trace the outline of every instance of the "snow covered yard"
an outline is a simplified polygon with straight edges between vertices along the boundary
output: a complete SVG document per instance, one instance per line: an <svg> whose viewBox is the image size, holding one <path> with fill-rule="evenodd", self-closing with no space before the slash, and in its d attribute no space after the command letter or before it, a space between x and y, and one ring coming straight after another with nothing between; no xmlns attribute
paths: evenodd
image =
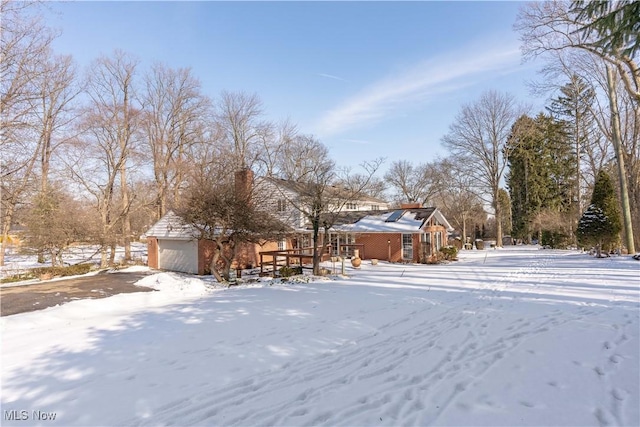
<svg viewBox="0 0 640 427"><path fill-rule="evenodd" d="M27 255L23 253L17 248L10 247L5 256L5 265L0 267L0 278L22 273L32 268L47 267L51 266L50 257L46 256L46 264L37 263L37 254L33 253ZM92 263L98 265L100 261L99 247L90 245L78 245L67 248L63 254L63 261L65 265L84 263ZM132 259L146 263L147 253L147 247L145 243L137 242L132 242L131 247ZM117 247L115 261L119 264L124 258L124 247Z"/></svg>
<svg viewBox="0 0 640 427"><path fill-rule="evenodd" d="M627 257L596 260L584 254L517 248L462 253L461 261L443 266L364 264L360 270L348 269L349 278L294 284L259 284L228 289L213 289L205 279L162 273L144 278L140 284L160 288L159 292L117 295L106 299L79 301L37 312L0 318L2 337L2 425L515 425L640 425L639 319L640 309L640 263Z"/></svg>

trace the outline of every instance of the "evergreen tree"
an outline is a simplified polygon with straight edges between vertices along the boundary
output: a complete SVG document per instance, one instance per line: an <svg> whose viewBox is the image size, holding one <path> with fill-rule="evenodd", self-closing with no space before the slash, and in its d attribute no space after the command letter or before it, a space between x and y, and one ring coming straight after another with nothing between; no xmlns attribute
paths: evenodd
<svg viewBox="0 0 640 427"><path fill-rule="evenodd" d="M594 45L608 52L619 52L632 58L640 49L640 3L636 0L623 0L615 2L599 0L595 1L576 0L571 3L571 12L577 13L577 20L585 22L579 30L587 36L594 34L596 38Z"/></svg>
<svg viewBox="0 0 640 427"><path fill-rule="evenodd" d="M533 215L540 205L536 190L537 184L534 179L535 175L536 149L540 145L536 142L540 140L534 120L524 114L514 124L508 143L510 147L509 168L506 178L507 186L510 193L512 208L512 235L530 242L532 231L530 227Z"/></svg>
<svg viewBox="0 0 640 427"><path fill-rule="evenodd" d="M584 246L595 246L599 257L602 248L611 249L619 242L619 234L622 228L620 211L611 179L605 171L600 171L597 176L590 205L582 216L578 224L577 234L579 243Z"/></svg>
<svg viewBox="0 0 640 427"><path fill-rule="evenodd" d="M552 226L556 241L560 241L557 236L570 234L571 226L570 221L555 221L551 224L545 224L544 217L548 218L551 213L557 214L568 212L573 208L572 189L575 184L575 175L572 166L572 151L562 122L540 113L535 119L525 116L520 117L514 125L508 142L510 151L507 183L510 193L512 209L513 236L531 242L535 233L540 240L544 227Z"/></svg>
<svg viewBox="0 0 640 427"><path fill-rule="evenodd" d="M589 149L590 141L593 137L595 124L590 110L595 98L594 88L574 73L571 77L569 82L560 88L560 94L551 103L547 109L554 118L562 122L568 138L572 146L573 164L572 166L575 170L575 185L572 196L575 202L575 221L577 221L582 213L582 179L581 162L585 152Z"/></svg>

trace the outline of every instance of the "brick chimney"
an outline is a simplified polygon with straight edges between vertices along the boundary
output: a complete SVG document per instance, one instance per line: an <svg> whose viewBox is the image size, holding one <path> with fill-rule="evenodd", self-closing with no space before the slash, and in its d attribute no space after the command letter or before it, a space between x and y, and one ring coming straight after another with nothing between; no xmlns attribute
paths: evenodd
<svg viewBox="0 0 640 427"><path fill-rule="evenodd" d="M254 175L251 169L247 168L243 168L235 172L235 190L236 194L240 200L244 200L248 206L251 202L251 196L252 192L253 180Z"/></svg>
<svg viewBox="0 0 640 427"><path fill-rule="evenodd" d="M411 202L407 203L402 203L400 207L402 209L411 209L422 208L422 205L418 202Z"/></svg>

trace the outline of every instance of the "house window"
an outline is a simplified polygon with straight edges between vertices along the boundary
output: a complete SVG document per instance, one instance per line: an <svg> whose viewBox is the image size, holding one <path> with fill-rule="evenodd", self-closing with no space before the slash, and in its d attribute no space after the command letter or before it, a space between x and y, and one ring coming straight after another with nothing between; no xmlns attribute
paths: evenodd
<svg viewBox="0 0 640 427"><path fill-rule="evenodd" d="M380 210L380 206L378 205L371 205L371 210L378 211L376 210Z"/></svg>
<svg viewBox="0 0 640 427"><path fill-rule="evenodd" d="M425 262L432 255L431 240L431 233L423 233L420 235L421 241L420 252L420 262Z"/></svg>
<svg viewBox="0 0 640 427"><path fill-rule="evenodd" d="M281 239L283 240L278 241L278 249L279 251L283 251L286 250L287 246L287 242L286 239Z"/></svg>
<svg viewBox="0 0 640 427"><path fill-rule="evenodd" d="M285 212L286 210L286 200L284 199L278 199L277 202L277 211L280 212Z"/></svg>
<svg viewBox="0 0 640 427"><path fill-rule="evenodd" d="M346 203L346 209L349 210L357 210L357 205L358 204L349 202L350 203Z"/></svg>
<svg viewBox="0 0 640 427"><path fill-rule="evenodd" d="M339 251L340 237L338 234L331 233L330 236L331 252L330 252L332 256L337 256L339 255Z"/></svg>
<svg viewBox="0 0 640 427"><path fill-rule="evenodd" d="M435 233L436 238L435 247L436 251L440 250L440 249L442 246L442 233L440 232L436 232L438 233Z"/></svg>
<svg viewBox="0 0 640 427"><path fill-rule="evenodd" d="M405 260L413 260L413 241L412 234L402 234L402 258Z"/></svg>

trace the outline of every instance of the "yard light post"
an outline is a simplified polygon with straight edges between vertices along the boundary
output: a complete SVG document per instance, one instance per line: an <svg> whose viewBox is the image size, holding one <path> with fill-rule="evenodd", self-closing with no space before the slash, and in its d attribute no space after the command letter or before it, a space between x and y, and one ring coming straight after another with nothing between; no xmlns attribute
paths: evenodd
<svg viewBox="0 0 640 427"><path fill-rule="evenodd" d="M388 244L388 261L391 262L391 242L389 238L387 242Z"/></svg>

